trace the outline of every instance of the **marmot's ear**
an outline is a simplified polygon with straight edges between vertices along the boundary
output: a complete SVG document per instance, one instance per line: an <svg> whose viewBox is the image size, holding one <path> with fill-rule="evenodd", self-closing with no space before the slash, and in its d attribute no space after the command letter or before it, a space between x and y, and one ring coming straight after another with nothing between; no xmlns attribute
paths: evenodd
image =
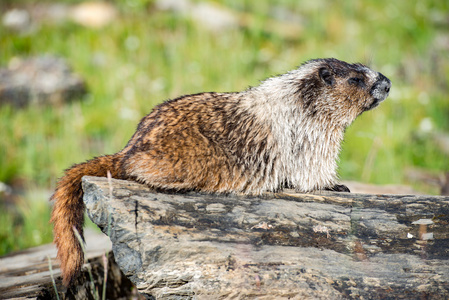
<svg viewBox="0 0 449 300"><path fill-rule="evenodd" d="M319 73L320 77L325 83L329 85L333 85L335 82L335 80L329 69L325 67L323 67L319 69Z"/></svg>

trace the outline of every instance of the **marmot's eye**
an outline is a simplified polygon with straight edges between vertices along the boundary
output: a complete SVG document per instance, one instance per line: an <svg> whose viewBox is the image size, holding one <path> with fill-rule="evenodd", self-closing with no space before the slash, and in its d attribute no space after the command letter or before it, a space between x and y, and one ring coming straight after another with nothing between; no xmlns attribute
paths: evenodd
<svg viewBox="0 0 449 300"><path fill-rule="evenodd" d="M354 78L349 78L348 81L349 84L352 84L360 86L364 86L365 84L363 78L357 77L352 77Z"/></svg>

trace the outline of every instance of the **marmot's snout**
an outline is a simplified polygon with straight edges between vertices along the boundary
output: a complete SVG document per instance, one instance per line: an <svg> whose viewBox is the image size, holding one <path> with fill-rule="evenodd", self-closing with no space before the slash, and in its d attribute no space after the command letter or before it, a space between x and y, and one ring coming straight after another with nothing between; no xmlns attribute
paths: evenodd
<svg viewBox="0 0 449 300"><path fill-rule="evenodd" d="M377 73L379 74L377 79L375 83L374 83L370 92L374 99L380 101L378 102L385 100L387 97L389 93L391 86L391 81L381 73Z"/></svg>
<svg viewBox="0 0 449 300"><path fill-rule="evenodd" d="M391 81L381 73L378 73L378 76L376 81L373 85L370 91L370 93L374 99L373 103L372 103L368 109L371 109L377 106L388 97L391 86Z"/></svg>

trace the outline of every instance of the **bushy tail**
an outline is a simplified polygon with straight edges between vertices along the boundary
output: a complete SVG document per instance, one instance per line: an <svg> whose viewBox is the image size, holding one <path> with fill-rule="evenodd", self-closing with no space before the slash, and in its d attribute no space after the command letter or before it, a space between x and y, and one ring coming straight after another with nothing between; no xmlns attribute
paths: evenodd
<svg viewBox="0 0 449 300"><path fill-rule="evenodd" d="M112 177L117 178L119 174L118 169L116 155L108 155L95 158L84 163L77 164L66 170L64 176L59 180L54 194L52 195L51 200L54 200L54 204L51 219L54 225L54 242L59 250L57 255L61 262L61 268L64 285L69 286L78 275L84 262L84 254L80 243L75 234L75 228L83 238L84 213L85 207L82 199L83 193L81 182L82 177L86 175L93 176L107 176L107 170L111 172Z"/></svg>

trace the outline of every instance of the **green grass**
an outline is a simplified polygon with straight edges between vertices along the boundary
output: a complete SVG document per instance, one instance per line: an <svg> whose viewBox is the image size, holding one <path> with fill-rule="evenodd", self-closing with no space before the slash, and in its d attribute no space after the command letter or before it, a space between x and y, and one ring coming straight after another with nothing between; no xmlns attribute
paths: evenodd
<svg viewBox="0 0 449 300"><path fill-rule="evenodd" d="M21 205L13 214L0 213L0 254L37 244L32 232L44 232L41 242L47 242L50 230L48 223L49 206L46 200L34 201L34 189L52 189L65 168L96 155L116 152L122 148L133 133L140 118L147 114L155 104L180 95L205 91L237 91L258 83L261 79L290 70L308 59L320 57L335 57L346 61L367 63L391 79L393 83L391 97L377 109L362 116L348 129L340 161L341 178L381 184L408 184L404 169L417 167L436 172L448 171L449 157L436 146L430 134L420 131L420 123L428 118L433 126L432 132L449 133L449 52L443 40L449 37L447 19L448 1L421 1L415 4L405 0L347 1L341 3L321 0L299 2L295 0L271 1L213 1L247 17L245 25L238 29L213 33L189 18L166 12L154 11L151 1L131 0L118 3L120 14L112 24L100 29L89 29L68 21L60 24L42 23L35 32L22 34L0 27L0 65L5 66L13 58L49 53L64 57L78 74L85 78L90 92L86 99L59 107L30 107L20 110L0 106L0 181L13 185L17 182L24 182L25 196L19 196ZM273 6L281 7L299 16L301 31L296 37L267 24L285 22L273 19ZM32 1L6 2L2 5L18 5Z"/></svg>
<svg viewBox="0 0 449 300"><path fill-rule="evenodd" d="M50 242L52 239L52 230L48 223L50 213L48 204L46 200L49 194L34 188L24 197L20 199L14 207L2 205L2 212L0 215L0 254L4 254L10 252Z"/></svg>

